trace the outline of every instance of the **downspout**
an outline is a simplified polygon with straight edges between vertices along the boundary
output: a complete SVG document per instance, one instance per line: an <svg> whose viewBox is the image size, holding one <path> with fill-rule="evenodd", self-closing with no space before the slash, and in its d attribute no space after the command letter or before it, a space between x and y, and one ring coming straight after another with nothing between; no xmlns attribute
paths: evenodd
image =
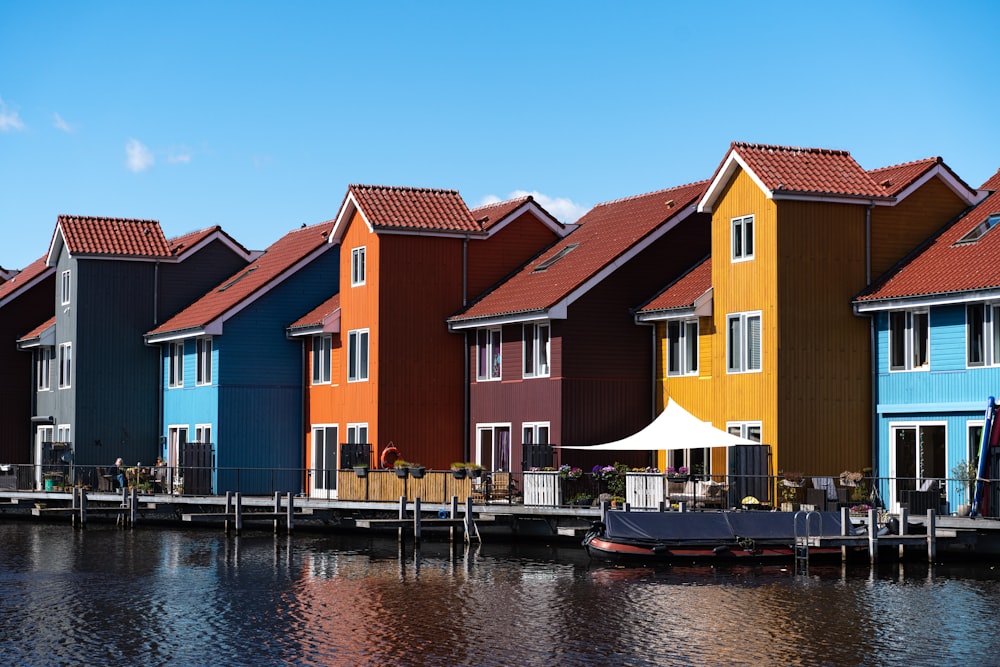
<svg viewBox="0 0 1000 667"><path fill-rule="evenodd" d="M657 370L658 368L656 355L657 347L657 327L654 321L651 327L651 383L652 387L651 398L651 416L650 423L657 418L656 408L657 378ZM658 468L658 452L655 450L650 452L650 457L649 464L651 468ZM664 392L664 399L667 398L666 392ZM666 401L664 401L664 409L666 406Z"/></svg>
<svg viewBox="0 0 1000 667"><path fill-rule="evenodd" d="M153 312L153 322L154 326L158 325L158 307L159 285L159 269L160 263L158 259L154 264L154 279Z"/></svg>
<svg viewBox="0 0 1000 667"><path fill-rule="evenodd" d="M877 480L879 475L878 466L879 457L877 403L876 331L875 320L876 316L873 312L869 317L870 375L871 409L871 444L872 458L871 462L873 478ZM866 289L871 283L871 213L876 203L871 202L866 209L865 216L865 285Z"/></svg>
<svg viewBox="0 0 1000 667"><path fill-rule="evenodd" d="M463 436L464 460L473 461L470 433L471 425L471 400L470 395L471 387L470 382L469 335L467 330L463 335ZM466 308L468 283L467 277L468 263L468 250L469 236L467 233L463 239L462 252L462 309Z"/></svg>
<svg viewBox="0 0 1000 667"><path fill-rule="evenodd" d="M299 432L304 444L306 437L305 433L307 404L306 404L308 392L307 384L310 380L306 336L301 341L301 360L300 377L302 378L300 390L300 428ZM302 457L300 460L304 475L301 481L302 485L301 492L306 493L311 491L308 477L310 473L309 464L305 457L305 446L299 450ZM338 458L339 462L339 443L336 443Z"/></svg>

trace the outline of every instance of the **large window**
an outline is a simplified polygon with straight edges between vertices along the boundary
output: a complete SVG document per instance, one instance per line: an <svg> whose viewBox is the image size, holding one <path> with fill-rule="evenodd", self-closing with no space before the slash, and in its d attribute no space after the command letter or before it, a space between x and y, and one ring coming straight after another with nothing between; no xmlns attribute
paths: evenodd
<svg viewBox="0 0 1000 667"><path fill-rule="evenodd" d="M367 381L369 376L369 330L355 330L348 333L348 382Z"/></svg>
<svg viewBox="0 0 1000 667"><path fill-rule="evenodd" d="M731 314L727 316L727 369L729 373L759 372L761 368L761 312Z"/></svg>
<svg viewBox="0 0 1000 667"><path fill-rule="evenodd" d="M337 476L338 460L337 456L338 442L338 425L312 425L312 459L313 491L334 491L337 487Z"/></svg>
<svg viewBox="0 0 1000 667"><path fill-rule="evenodd" d="M51 387L51 363L53 356L53 349L50 347L39 347L36 352L36 386L39 391L48 391Z"/></svg>
<svg viewBox="0 0 1000 667"><path fill-rule="evenodd" d="M696 319L690 320L673 320L667 322L667 365L668 375L681 375L698 374L698 323Z"/></svg>
<svg viewBox="0 0 1000 667"><path fill-rule="evenodd" d="M732 261L741 261L753 259L754 255L754 215L739 217L731 219L732 253Z"/></svg>
<svg viewBox="0 0 1000 667"><path fill-rule="evenodd" d="M1000 365L1000 306L979 304L974 304L966 307L967 355L967 366L974 367Z"/></svg>
<svg viewBox="0 0 1000 667"><path fill-rule="evenodd" d="M352 249L352 267L351 282L352 286L364 285L366 281L366 248L363 246Z"/></svg>
<svg viewBox="0 0 1000 667"><path fill-rule="evenodd" d="M496 471L510 471L510 456L511 452L510 433L510 424L496 424L492 425L477 425L477 461L485 470Z"/></svg>
<svg viewBox="0 0 1000 667"><path fill-rule="evenodd" d="M501 376L501 329L481 329L477 331L477 380L499 380Z"/></svg>
<svg viewBox="0 0 1000 667"><path fill-rule="evenodd" d="M332 335L328 334L312 336L312 384L327 384L331 383L332 368Z"/></svg>
<svg viewBox="0 0 1000 667"><path fill-rule="evenodd" d="M71 300L71 273L68 269L61 272L61 284L60 288L61 304L66 305L70 304Z"/></svg>
<svg viewBox="0 0 1000 667"><path fill-rule="evenodd" d="M548 324L537 324L533 323L524 325L523 332L524 377L548 377L550 373L550 328Z"/></svg>
<svg viewBox="0 0 1000 667"><path fill-rule="evenodd" d="M181 342L171 342L168 346L168 387L172 388L183 387L184 381L184 344L182 340Z"/></svg>
<svg viewBox="0 0 1000 667"><path fill-rule="evenodd" d="M196 382L197 385L211 385L213 381L212 367L213 347L212 337L196 339L196 361L197 365Z"/></svg>
<svg viewBox="0 0 1000 667"><path fill-rule="evenodd" d="M893 500L897 502L905 501L904 492L920 489L930 480L937 480L942 483L948 477L946 462L946 424L921 423L904 425L890 425L892 448L890 452L890 484Z"/></svg>
<svg viewBox="0 0 1000 667"><path fill-rule="evenodd" d="M71 387L72 369L72 343L62 343L59 347L59 389Z"/></svg>
<svg viewBox="0 0 1000 667"><path fill-rule="evenodd" d="M889 313L889 354L891 371L918 370L927 370L929 366L929 313L925 310L904 311L893 311Z"/></svg>

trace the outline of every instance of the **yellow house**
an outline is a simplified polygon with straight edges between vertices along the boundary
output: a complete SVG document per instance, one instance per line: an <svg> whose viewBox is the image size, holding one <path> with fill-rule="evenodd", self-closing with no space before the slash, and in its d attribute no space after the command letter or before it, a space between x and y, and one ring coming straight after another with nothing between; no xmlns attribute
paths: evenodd
<svg viewBox="0 0 1000 667"><path fill-rule="evenodd" d="M873 427L872 322L852 314L851 300L873 280L977 199L979 194L958 178L938 157L867 172L846 151L733 143L714 175L697 209L711 214L712 255L639 309L636 322L653 325L657 363L656 400L661 410L669 396L699 418L735 434L771 445L770 473L795 470L808 475L834 475L872 465ZM726 471L725 450L689 450L661 455L661 465L687 465L718 474Z"/></svg>

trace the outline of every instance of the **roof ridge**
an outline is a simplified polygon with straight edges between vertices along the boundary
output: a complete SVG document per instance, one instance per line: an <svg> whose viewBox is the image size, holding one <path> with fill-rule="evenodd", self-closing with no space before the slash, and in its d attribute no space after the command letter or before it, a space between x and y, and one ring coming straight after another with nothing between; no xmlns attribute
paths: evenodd
<svg viewBox="0 0 1000 667"><path fill-rule="evenodd" d="M868 173L879 172L891 169L895 169L928 163L943 164L943 158L939 156L934 156L926 158L900 163L866 170Z"/></svg>
<svg viewBox="0 0 1000 667"><path fill-rule="evenodd" d="M516 197L504 200L497 200L499 201L478 205L471 208L472 211L508 205L514 202L530 201L534 201L534 197L530 194L519 197Z"/></svg>
<svg viewBox="0 0 1000 667"><path fill-rule="evenodd" d="M355 188L369 190L385 190L401 192L433 193L450 194L459 195L458 191L454 189L448 189L424 187L404 186L393 186L369 184L360 184L356 183L349 185L349 189Z"/></svg>
<svg viewBox="0 0 1000 667"><path fill-rule="evenodd" d="M784 145L734 141L731 145L732 149L737 147L758 150L766 150L788 152L810 153L831 155L850 156L850 152L845 150L824 148L807 147Z"/></svg>
<svg viewBox="0 0 1000 667"><path fill-rule="evenodd" d="M621 203L660 194L663 194L698 185L706 184L710 181L707 179L696 181L659 190L652 191L606 201L595 204L593 208Z"/></svg>
<svg viewBox="0 0 1000 667"><path fill-rule="evenodd" d="M151 223L159 225L160 223L158 219L135 218L112 217L104 216L82 215L58 214L58 221L68 220L81 221L87 220L94 221L117 222L144 223Z"/></svg>

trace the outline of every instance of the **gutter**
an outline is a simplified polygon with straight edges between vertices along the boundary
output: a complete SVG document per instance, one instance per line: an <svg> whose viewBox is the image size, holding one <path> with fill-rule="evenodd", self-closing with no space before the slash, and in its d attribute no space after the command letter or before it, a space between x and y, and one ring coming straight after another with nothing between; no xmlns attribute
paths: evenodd
<svg viewBox="0 0 1000 667"><path fill-rule="evenodd" d="M870 385L871 407L874 408L876 404L877 390L876 346L877 342L876 336L875 313L870 313L869 318L869 333ZM878 416L876 410L872 409L870 430L871 444L871 465L873 478L877 480L879 473ZM866 288L871 285L871 212L875 205L873 200L866 209L865 220L865 282Z"/></svg>

